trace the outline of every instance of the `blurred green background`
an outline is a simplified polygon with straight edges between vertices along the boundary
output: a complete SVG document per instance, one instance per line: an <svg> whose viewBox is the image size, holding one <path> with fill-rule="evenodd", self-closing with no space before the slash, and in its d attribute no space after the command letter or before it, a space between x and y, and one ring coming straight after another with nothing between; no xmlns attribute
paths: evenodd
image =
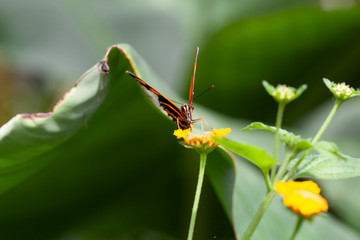
<svg viewBox="0 0 360 240"><path fill-rule="evenodd" d="M271 125L275 118L276 105L262 88L261 81L265 79L272 84L284 83L297 87L304 83L308 84L308 89L301 98L286 108L285 126L307 137L314 133L326 115L332 98L322 82L323 76L335 82L346 82L354 87L360 87L360 8L355 0L336 0L302 1L230 0L192 1L158 0L90 1L0 0L0 123L4 124L17 113L46 112L81 75L103 57L108 46L122 42L130 43L168 86L186 99L196 46L200 47L195 92L200 92L215 83L215 88L195 102L232 118L247 121L262 121ZM101 116L101 110L90 122L98 131L83 129L63 145L68 151L57 150L40 157L49 160L47 165L27 180L0 196L0 231L3 239L185 239L195 185L198 163L196 154L182 149L170 134L174 126L146 103L141 92L132 86L131 91L118 92L119 98L111 115ZM210 183L206 180L204 188L196 232L198 239L234 239L232 227ZM359 100L352 100L344 106L324 137L337 142L346 154L360 156ZM349 198L341 197L359 184L359 180L351 179L334 183L324 183L325 193L333 204L332 212L342 221L360 232L360 224L354 210L343 205L357 206ZM139 119L140 108L147 121Z"/></svg>

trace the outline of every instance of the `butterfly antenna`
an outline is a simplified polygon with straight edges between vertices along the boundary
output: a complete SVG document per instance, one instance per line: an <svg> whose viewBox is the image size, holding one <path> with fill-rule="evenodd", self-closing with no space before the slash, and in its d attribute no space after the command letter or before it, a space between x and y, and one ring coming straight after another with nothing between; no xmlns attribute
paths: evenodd
<svg viewBox="0 0 360 240"><path fill-rule="evenodd" d="M214 85L211 85L211 86L198 95L194 97L194 100L198 98L203 95L209 91L214 88Z"/></svg>
<svg viewBox="0 0 360 240"><path fill-rule="evenodd" d="M193 102L194 90L194 85L196 69L198 55L199 53L199 47L197 47L197 48L194 64L193 73L191 81L189 96L189 103L191 106Z"/></svg>

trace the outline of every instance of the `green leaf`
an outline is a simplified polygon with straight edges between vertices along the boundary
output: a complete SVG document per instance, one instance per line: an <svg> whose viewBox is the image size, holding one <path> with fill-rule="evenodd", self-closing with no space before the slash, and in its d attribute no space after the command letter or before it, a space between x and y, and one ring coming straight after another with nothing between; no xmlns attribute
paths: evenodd
<svg viewBox="0 0 360 240"><path fill-rule="evenodd" d="M151 137L144 138L144 131L151 136L166 135L167 131L156 130L150 127L161 121L163 126L171 126L171 121L164 121L156 114L151 115L153 109L144 101L145 97L138 84L125 74L125 70L138 71L149 79L155 79L143 61L129 45L114 45L109 48L103 60L108 63L110 70L104 82L102 63L97 64L84 74L72 89L64 95L52 112L43 114L21 114L16 116L0 129L1 136L0 143L1 149L0 168L1 196L0 221L3 229L2 233L5 239L49 239L63 231L72 224L79 224L75 221L69 221L69 217L80 221L85 216L96 214L95 209L106 209L109 205L109 199L123 199L129 207L129 201L135 204L134 199L124 198L123 194L130 194L127 187L129 182L135 185L140 183L130 177L127 172L135 172L144 175L139 166L139 161L128 161L134 158L133 154L137 152L137 159L145 159L154 151L145 144ZM150 221L146 217L139 221L142 215L152 216L151 221L156 221L166 227L168 219L162 222L161 217L156 217L161 211L152 204L156 211L152 212L148 206L142 202L145 198L139 184L138 198L143 200L137 204L137 210L132 211L131 216L123 209L119 210L117 229L124 235L132 229L128 227ZM149 184L162 186L155 177ZM140 166L150 169L146 160L142 161ZM146 117L146 123L150 125L145 128L141 113ZM158 164L156 159L149 162L153 166ZM14 231L15 226L21 227L23 231ZM155 196L161 196L161 193L154 189ZM166 143L161 144L166 148L172 149ZM143 146L143 151L137 150L139 145ZM161 175L153 168L152 173ZM32 224L32 230L25 227ZM153 201L161 203L159 198ZM173 197L178 193L172 192ZM51 218L46 217L50 213ZM172 139L171 133L168 138Z"/></svg>
<svg viewBox="0 0 360 240"><path fill-rule="evenodd" d="M302 152L300 151L306 150L312 148L312 144L310 140L311 139L302 139L300 135L296 135L283 129L279 129L280 139L281 143L282 141L288 149L296 152L297 153ZM260 122L255 122L242 129L242 131L252 130L255 129L266 130L275 133L277 127L269 126Z"/></svg>
<svg viewBox="0 0 360 240"><path fill-rule="evenodd" d="M182 237L187 230L191 206L193 198L193 188L196 182L198 155L181 147L172 133L176 126L169 118L161 113L143 92L139 84L124 72L128 70L134 72L171 99L182 100L161 82L137 53L128 44L110 46L104 58L110 69L103 88L103 77L90 79L97 88L89 103L90 109L83 118L83 112L88 109L82 105L90 95L92 85L79 82L76 86L79 96L66 95L63 102L74 103L67 105L66 111L58 113L59 121L67 121L70 126L79 124L79 128L65 133L69 136L49 149L38 150L35 157L24 154L21 162L8 162L16 165L17 169L1 168L1 185L8 190L0 197L0 222L2 229L2 239L47 239L80 238L93 239L139 237L146 238L164 236L168 239ZM225 234L232 237L233 230L212 191L203 191L202 198L208 204L200 207L205 213L205 220L197 223L196 235L201 239L206 239L209 226L217 226L220 220L227 231L216 232L219 239ZM222 179L217 189L223 190L225 183L227 188L227 195L220 197L227 206L231 203L232 185L226 185L234 181ZM210 111L196 106L194 113L206 118ZM101 72L101 64L97 64L89 74ZM34 137L44 132L37 132L38 128L33 128L31 134ZM30 151L35 146L36 141L28 141ZM214 209L218 209L215 219L207 216L214 213ZM78 105L72 101L78 97L82 99ZM40 121L43 126L54 126ZM48 137L54 137L55 132L50 132ZM183 203L179 206L179 199L184 199ZM79 110L79 116L72 114Z"/></svg>
<svg viewBox="0 0 360 240"><path fill-rule="evenodd" d="M274 133L276 131L276 127L270 126L267 125L261 122L254 122L250 124L249 125L242 129L242 131L253 130L259 129L260 130L266 130Z"/></svg>
<svg viewBox="0 0 360 240"><path fill-rule="evenodd" d="M48 161L42 161L38 156L50 151L72 136L76 131L85 126L87 122L103 100L102 92L104 88L105 79L107 74L105 62L99 62L85 73L67 93L56 103L51 112L44 113L24 114L18 114L0 128L0 183L1 181L0 194L1 194L20 182L43 166Z"/></svg>
<svg viewBox="0 0 360 240"><path fill-rule="evenodd" d="M275 87L270 84L266 81L264 81L266 80L262 81L262 83L265 89L268 93L268 94L272 96L273 92L275 91Z"/></svg>
<svg viewBox="0 0 360 240"><path fill-rule="evenodd" d="M360 176L360 158L353 158L348 156L342 155L344 158L340 159L327 156L321 155L309 155L302 161L294 175L294 178L305 177L321 179L341 179L355 177Z"/></svg>
<svg viewBox="0 0 360 240"><path fill-rule="evenodd" d="M314 149L315 149L321 154L325 155L332 158L339 159L347 159L348 156L347 156L340 152L336 143L324 141L321 141L314 144L313 143Z"/></svg>
<svg viewBox="0 0 360 240"><path fill-rule="evenodd" d="M232 218L232 211L231 207L234 187L235 179L235 173L234 169L236 162L235 158L224 150L217 147L209 156L209 160L207 162L207 166L206 173L209 177L209 179L224 208L228 218L231 220Z"/></svg>
<svg viewBox="0 0 360 240"><path fill-rule="evenodd" d="M276 160L274 159L270 156L262 149L255 146L253 146L245 144L238 143L227 139L223 139L215 138L215 141L228 150L248 160L260 168L260 170L266 173L268 172L272 165L276 164Z"/></svg>
<svg viewBox="0 0 360 240"><path fill-rule="evenodd" d="M46 154L51 154L53 149L59 146L74 135L79 130L87 126L93 114L107 97L110 91L114 91L113 80L109 82L109 78L127 78L125 72L126 68L137 73L141 69L144 76L150 77L152 73L144 62L129 45L124 44L122 45L114 45L109 48L104 58L87 71L76 81L75 86L65 93L63 97L56 103L51 112L44 113L22 114L18 114L0 128L0 182L2 183L0 187L0 194L2 194L33 174L51 161L52 157L40 157ZM118 91L125 96L124 92L118 82ZM108 63L116 64L112 66Z"/></svg>
<svg viewBox="0 0 360 240"><path fill-rule="evenodd" d="M332 83L329 79L323 78L323 81L327 88L331 91L333 91L332 86L333 88L334 83Z"/></svg>

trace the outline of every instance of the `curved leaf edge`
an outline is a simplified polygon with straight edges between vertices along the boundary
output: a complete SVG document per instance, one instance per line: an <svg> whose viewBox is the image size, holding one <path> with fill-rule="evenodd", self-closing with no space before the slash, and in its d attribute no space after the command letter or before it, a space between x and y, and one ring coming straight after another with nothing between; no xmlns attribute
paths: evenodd
<svg viewBox="0 0 360 240"><path fill-rule="evenodd" d="M102 60L98 62L79 77L75 82L74 86L64 93L62 97L55 103L49 112L25 113L21 113L14 116L0 128L0 176L1 180L4 184L0 187L0 194L2 194L34 174L47 163L36 159L40 156L48 152L68 139L80 129L87 126L87 121L90 119L106 97L106 82L109 78L107 76L111 70L107 64L110 51L116 48L134 71L138 71L135 63L129 53L131 46L124 44L119 44L108 47L105 55Z"/></svg>

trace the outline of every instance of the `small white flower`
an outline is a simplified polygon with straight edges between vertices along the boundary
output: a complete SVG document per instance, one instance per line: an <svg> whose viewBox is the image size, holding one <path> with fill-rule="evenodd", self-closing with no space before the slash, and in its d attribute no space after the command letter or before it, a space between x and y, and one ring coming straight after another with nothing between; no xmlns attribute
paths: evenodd
<svg viewBox="0 0 360 240"><path fill-rule="evenodd" d="M333 94L335 98L341 101L344 101L349 99L353 97L360 96L360 91L358 90L356 90L343 82L344 83L334 83L327 79L323 79L324 82L329 89Z"/></svg>
<svg viewBox="0 0 360 240"><path fill-rule="evenodd" d="M285 85L278 85L275 87L271 85L267 82L263 80L263 85L266 90L277 102L282 103L288 103L294 100L300 96L305 90L307 85L303 85L298 88L289 87Z"/></svg>
<svg viewBox="0 0 360 240"><path fill-rule="evenodd" d="M291 100L292 98L295 94L294 92L295 90L294 88L288 87L285 85L278 85L275 90L272 94L272 96L274 96L278 95L281 100Z"/></svg>

